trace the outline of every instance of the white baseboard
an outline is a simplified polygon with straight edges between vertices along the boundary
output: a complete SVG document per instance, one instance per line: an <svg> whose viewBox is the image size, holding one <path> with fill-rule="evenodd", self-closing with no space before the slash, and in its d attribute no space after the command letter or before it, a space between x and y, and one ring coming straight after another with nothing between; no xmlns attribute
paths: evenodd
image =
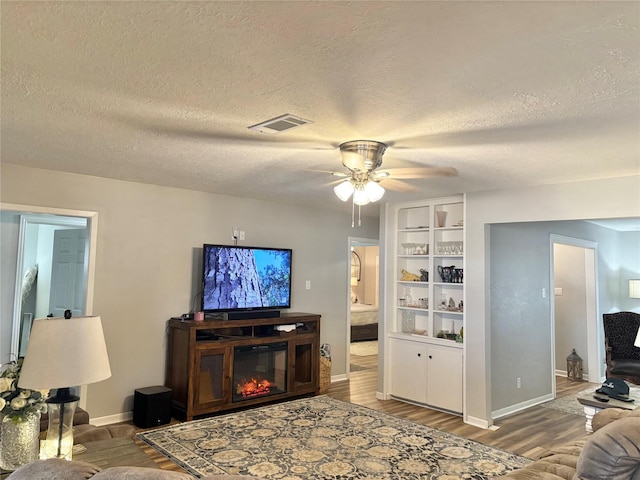
<svg viewBox="0 0 640 480"><path fill-rule="evenodd" d="M492 412L492 418L495 419L518 412L536 405L552 400L554 398L552 394L546 394L546 395L523 402L498 410Z"/></svg>
<svg viewBox="0 0 640 480"><path fill-rule="evenodd" d="M564 377L566 378L567 376L567 371L559 370L555 370L555 376ZM583 380L588 382L589 380L589 376L588 372L583 372L582 377Z"/></svg>
<svg viewBox="0 0 640 480"><path fill-rule="evenodd" d="M91 417L90 422L92 425L101 426L107 425L124 422L131 421L133 417L133 411L124 412L117 414L100 417L92 418Z"/></svg>
<svg viewBox="0 0 640 480"><path fill-rule="evenodd" d="M376 399L381 400L386 400L388 399L384 394L383 392L376 391Z"/></svg>
<svg viewBox="0 0 640 480"><path fill-rule="evenodd" d="M344 381L348 380L346 374L341 374L339 375L331 376L331 383Z"/></svg>
<svg viewBox="0 0 640 480"><path fill-rule="evenodd" d="M479 428L486 429L487 429L491 428L491 426L487 420L482 419L475 417L469 416L463 417L463 421L468 424Z"/></svg>

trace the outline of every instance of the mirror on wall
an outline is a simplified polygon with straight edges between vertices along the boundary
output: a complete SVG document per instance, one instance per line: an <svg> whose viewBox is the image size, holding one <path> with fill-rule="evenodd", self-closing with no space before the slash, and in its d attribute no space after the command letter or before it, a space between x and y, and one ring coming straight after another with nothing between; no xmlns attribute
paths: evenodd
<svg viewBox="0 0 640 480"><path fill-rule="evenodd" d="M4 305L1 312L3 319L11 318L11 324L2 321L2 344L0 348L3 363L25 353L33 320L50 315L61 317L68 308L74 316L91 315L93 260L98 215L93 212L82 212L61 210L50 213L40 213L24 209L8 209L3 204L0 221L0 240L2 244L2 291L0 297ZM10 338L10 343L5 340Z"/></svg>

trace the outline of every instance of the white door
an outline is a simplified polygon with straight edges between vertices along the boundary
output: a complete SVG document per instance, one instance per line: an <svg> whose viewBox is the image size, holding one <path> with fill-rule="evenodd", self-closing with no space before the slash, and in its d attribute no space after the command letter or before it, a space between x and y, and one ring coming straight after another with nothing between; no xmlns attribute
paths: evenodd
<svg viewBox="0 0 640 480"><path fill-rule="evenodd" d="M415 342L405 341L397 339L391 339L391 394L397 397L422 403L426 403L427 381L427 349L425 345Z"/></svg>
<svg viewBox="0 0 640 480"><path fill-rule="evenodd" d="M435 346L430 346L428 350L427 371L428 376L427 389L427 404L435 407L444 409L455 412L462 412L462 385L463 381L462 376L463 371L462 350Z"/></svg>
<svg viewBox="0 0 640 480"><path fill-rule="evenodd" d="M67 309L71 310L73 316L80 316L84 314L84 309L86 278L85 257L86 229L65 229L55 231L52 261L50 304L49 312L58 317L62 317Z"/></svg>

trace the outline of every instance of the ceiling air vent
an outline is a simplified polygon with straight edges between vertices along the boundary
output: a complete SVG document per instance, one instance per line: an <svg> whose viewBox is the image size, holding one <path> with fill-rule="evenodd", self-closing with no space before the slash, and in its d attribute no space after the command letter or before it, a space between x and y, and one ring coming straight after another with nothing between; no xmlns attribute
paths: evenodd
<svg viewBox="0 0 640 480"><path fill-rule="evenodd" d="M288 114L283 115L255 125L248 127L249 129L256 130L262 133L274 134L278 134L288 130L313 122Z"/></svg>

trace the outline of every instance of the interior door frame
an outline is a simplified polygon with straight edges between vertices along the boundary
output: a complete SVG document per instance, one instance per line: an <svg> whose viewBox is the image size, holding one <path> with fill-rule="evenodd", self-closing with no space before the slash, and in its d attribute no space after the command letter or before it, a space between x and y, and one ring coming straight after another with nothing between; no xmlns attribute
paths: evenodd
<svg viewBox="0 0 640 480"><path fill-rule="evenodd" d="M587 350L588 382L597 383L601 382L600 363L600 351L598 347L602 338L601 330L598 326L599 311L598 272L598 243L587 240L555 234L550 234L550 287L549 291L550 305L551 356L552 395L555 399L556 393L555 368L556 364L555 351L555 299L554 266L555 262L554 255L554 244L560 244L583 248L585 252L585 277L587 317L586 321L587 331Z"/></svg>
<svg viewBox="0 0 640 480"><path fill-rule="evenodd" d="M347 320L346 325L346 356L345 354L346 361L345 370L347 379L350 379L350 354L351 332L351 287L350 283L351 273L351 248L355 246L380 246L380 242L379 239L375 239L349 236L347 246L347 270L345 275L347 284L346 307L346 316ZM378 301L380 301L380 274L378 270L377 286L378 290ZM380 309L378 321L379 329L379 340L380 338Z"/></svg>
<svg viewBox="0 0 640 480"><path fill-rule="evenodd" d="M61 225L78 225L67 219L54 217L77 217L86 219L87 239L87 244L85 252L86 264L86 283L84 312L87 317L93 315L96 252L98 225L98 212L27 205L6 203L0 203L0 210L13 211L21 214L21 223L19 231L14 299L12 320L11 353L19 353L19 347L21 301L22 273L24 269L24 263L23 258L24 250L26 222L33 223L49 224L53 225L56 220ZM81 386L80 407L86 406L86 385ZM24 220L25 225L21 225Z"/></svg>

